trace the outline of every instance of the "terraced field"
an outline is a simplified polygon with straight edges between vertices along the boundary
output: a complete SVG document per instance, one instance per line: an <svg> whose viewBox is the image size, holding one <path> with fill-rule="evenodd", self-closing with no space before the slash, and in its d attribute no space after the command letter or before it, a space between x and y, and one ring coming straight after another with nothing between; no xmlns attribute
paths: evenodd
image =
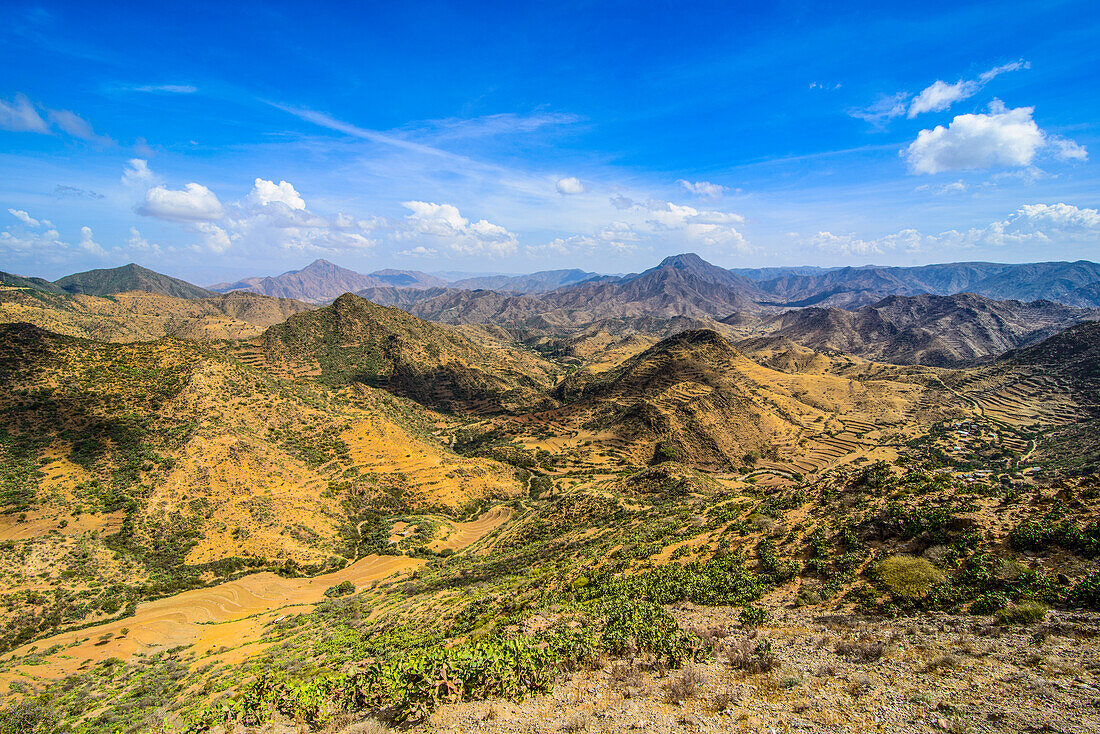
<svg viewBox="0 0 1100 734"><path fill-rule="evenodd" d="M6 664L32 654L36 649L54 652L35 656L33 664L15 665L0 675L0 686L18 679L45 680L60 678L92 667L98 662L112 657L126 660L138 655L181 646L190 647L211 661L240 660L256 652L265 625L282 615L301 612L325 598L324 590L346 581L358 587L398 576L423 564L421 560L397 556L369 556L339 571L311 578L284 578L269 572L254 574L235 581L195 590L140 605L133 617L55 636L15 650L1 660Z"/></svg>

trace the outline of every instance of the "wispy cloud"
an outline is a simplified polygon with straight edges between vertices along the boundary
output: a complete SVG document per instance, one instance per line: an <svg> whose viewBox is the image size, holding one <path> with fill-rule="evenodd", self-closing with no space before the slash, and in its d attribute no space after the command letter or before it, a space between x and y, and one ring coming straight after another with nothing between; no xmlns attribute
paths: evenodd
<svg viewBox="0 0 1100 734"><path fill-rule="evenodd" d="M969 80L961 79L953 83L937 80L914 95L907 90L880 96L875 102L866 107L849 110L850 116L867 121L878 129L883 129L888 121L903 116L913 119L921 114L947 110L955 103L975 95L987 84L998 76L1013 71L1030 68L1030 64L1023 59L994 67L980 74L977 79Z"/></svg>
<svg viewBox="0 0 1100 734"><path fill-rule="evenodd" d="M194 94L199 91L197 86L189 84L141 84L139 85L123 85L115 88L121 91L160 94L176 94L185 95Z"/></svg>
<svg viewBox="0 0 1100 734"><path fill-rule="evenodd" d="M86 120L69 110L52 109L32 103L25 95L19 94L10 102L0 100L0 128L18 132L27 132L39 134L53 134L56 129L75 138L101 145L113 145L114 141L108 136L97 134Z"/></svg>

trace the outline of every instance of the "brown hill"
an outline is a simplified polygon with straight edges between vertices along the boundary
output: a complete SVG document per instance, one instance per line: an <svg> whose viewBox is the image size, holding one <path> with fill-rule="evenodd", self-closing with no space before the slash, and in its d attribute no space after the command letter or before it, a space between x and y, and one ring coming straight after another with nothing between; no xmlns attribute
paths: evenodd
<svg viewBox="0 0 1100 734"><path fill-rule="evenodd" d="M820 351L829 350L857 355L871 360L905 364L949 366L974 359L996 355L1016 347L1035 343L1073 324L1100 317L1100 311L1075 308L1047 301L994 301L971 293L951 296L890 296L874 304L854 310L807 308L783 313L766 320L764 328L773 328L772 337L790 340Z"/></svg>
<svg viewBox="0 0 1100 734"><path fill-rule="evenodd" d="M444 419L378 390L332 391L306 381L290 386L197 342L166 339L151 343L109 344L57 335L27 324L0 324L0 529L18 534L27 562L15 563L10 553L0 559L3 586L50 583L52 595L39 606L0 609L0 648L15 638L102 615L114 616L126 603L203 584L247 569L337 566L380 547L374 524L379 515L436 509L453 512L489 498L509 498L522 491L511 470L491 460L458 457L429 434Z"/></svg>
<svg viewBox="0 0 1100 734"><path fill-rule="evenodd" d="M745 357L726 339L711 329L685 331L665 339L604 373L575 372L557 387L556 396L568 404L554 413L554 421L583 428L593 444L605 451L609 445L641 462L667 456L699 468L725 470L740 466L748 453L781 461L793 460L800 452L797 443L816 436L834 415L862 416L860 423L878 420L894 422L906 414L922 390L920 378L879 370L866 374L857 369L820 369L811 374L789 374L763 366Z"/></svg>
<svg viewBox="0 0 1100 734"><path fill-rule="evenodd" d="M539 400L558 372L554 366L527 353L502 347L494 348L479 344L453 329L424 321L398 309L378 306L358 296L344 294L331 305L311 312L299 314L269 329L257 344L266 360L296 376L313 376L330 385L361 383L380 387L425 404L439 405L450 409L495 410Z"/></svg>
<svg viewBox="0 0 1100 734"><path fill-rule="evenodd" d="M214 294L206 298L181 299L149 292L131 292L102 297L86 295L54 294L36 290L0 287L0 323L30 323L59 334L113 342L147 341L169 336L201 340L253 338L268 327L313 306L297 301L269 297L251 293Z"/></svg>

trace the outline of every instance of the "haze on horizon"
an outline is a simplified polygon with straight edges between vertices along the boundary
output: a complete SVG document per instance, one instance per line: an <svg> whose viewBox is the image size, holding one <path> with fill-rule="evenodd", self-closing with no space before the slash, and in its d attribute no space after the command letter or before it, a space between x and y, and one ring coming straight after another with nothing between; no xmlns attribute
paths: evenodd
<svg viewBox="0 0 1100 734"><path fill-rule="evenodd" d="M88 4L12 2L0 9L0 270L45 277L132 262L202 284L298 269L319 257L362 272L391 267L426 271L521 272L572 267L607 273L640 271L674 253L693 252L722 267L895 265L984 260L1002 262L1096 259L1100 249L1100 181L1095 164L1100 114L1100 8L1094 3L849 4L841 9L785 4L770 9L701 2L685 8L667 3L413 4L365 9L244 3L106 8Z"/></svg>

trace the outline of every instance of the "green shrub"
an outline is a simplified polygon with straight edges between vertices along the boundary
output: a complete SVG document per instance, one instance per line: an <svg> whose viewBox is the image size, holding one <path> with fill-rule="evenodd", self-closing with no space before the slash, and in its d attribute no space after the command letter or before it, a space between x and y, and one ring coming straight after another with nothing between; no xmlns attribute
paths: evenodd
<svg viewBox="0 0 1100 734"><path fill-rule="evenodd" d="M995 618L998 624L1006 625L1011 624L1032 624L1045 621L1048 610L1046 606L1038 602L1025 602L1018 604L1012 604L995 612Z"/></svg>
<svg viewBox="0 0 1100 734"><path fill-rule="evenodd" d="M497 640L447 648L435 646L415 648L385 660L373 660L353 672L344 675L322 670L304 679L293 678L285 674L265 674L242 688L233 698L212 704L193 718L185 731L191 734L208 731L218 725L241 724L248 726L263 725L276 712L317 729L325 726L340 712L365 710L390 712L397 721L422 720L441 703L498 698L520 699L528 693L548 691L556 670L554 655L560 650L552 645L537 647L515 640Z"/></svg>
<svg viewBox="0 0 1100 734"><path fill-rule="evenodd" d="M324 592L326 597L339 597L354 593L356 591L356 587L352 582L345 580L339 584L329 588Z"/></svg>
<svg viewBox="0 0 1100 734"><path fill-rule="evenodd" d="M1003 592L988 592L978 597L970 606L970 612L973 614L992 614L1006 607L1010 603L1008 598Z"/></svg>
<svg viewBox="0 0 1100 734"><path fill-rule="evenodd" d="M889 557L879 565L878 576L882 582L895 596L907 600L914 600L926 596L931 590L933 586L944 579L944 573L927 559L904 555Z"/></svg>
<svg viewBox="0 0 1100 734"><path fill-rule="evenodd" d="M1100 609L1100 572L1092 572L1084 577L1067 592L1066 601L1067 606L1078 608Z"/></svg>
<svg viewBox="0 0 1100 734"><path fill-rule="evenodd" d="M45 703L37 699L25 699L0 709L0 734L36 734L40 732L44 734L55 731L56 718Z"/></svg>
<svg viewBox="0 0 1100 734"><path fill-rule="evenodd" d="M700 639L681 630L677 622L667 610L655 603L623 598L617 598L610 603L604 628L599 642L611 655L624 656L639 653L649 654L673 667L677 667L700 646Z"/></svg>
<svg viewBox="0 0 1100 734"><path fill-rule="evenodd" d="M766 609L754 606L744 606L739 613L739 620L744 627L758 627L766 622L768 615Z"/></svg>
<svg viewBox="0 0 1100 734"><path fill-rule="evenodd" d="M685 564L669 564L641 573L619 576L607 575L593 579L587 587L576 591L584 598L592 599L600 597L642 599L661 604L670 604L686 600L707 606L728 605L743 605L756 600L764 593L765 585L761 578L749 571L732 556Z"/></svg>

